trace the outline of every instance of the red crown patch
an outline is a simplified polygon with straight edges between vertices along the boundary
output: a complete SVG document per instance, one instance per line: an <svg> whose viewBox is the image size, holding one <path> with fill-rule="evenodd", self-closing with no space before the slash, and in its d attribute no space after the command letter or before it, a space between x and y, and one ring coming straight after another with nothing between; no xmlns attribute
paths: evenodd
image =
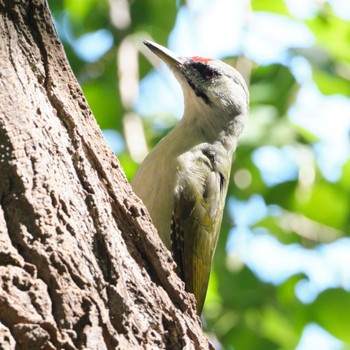
<svg viewBox="0 0 350 350"><path fill-rule="evenodd" d="M203 63L207 64L209 62L213 60L212 58L206 58L198 56L194 56L193 55L192 60Z"/></svg>

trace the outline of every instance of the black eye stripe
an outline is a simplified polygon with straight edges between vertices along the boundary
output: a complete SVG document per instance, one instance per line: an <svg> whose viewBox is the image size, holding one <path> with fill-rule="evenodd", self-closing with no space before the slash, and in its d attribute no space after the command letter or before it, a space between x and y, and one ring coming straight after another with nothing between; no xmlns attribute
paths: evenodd
<svg viewBox="0 0 350 350"><path fill-rule="evenodd" d="M217 76L219 75L219 72L213 68L207 65L200 62L195 62L191 63L191 66L199 72L203 79L207 80Z"/></svg>

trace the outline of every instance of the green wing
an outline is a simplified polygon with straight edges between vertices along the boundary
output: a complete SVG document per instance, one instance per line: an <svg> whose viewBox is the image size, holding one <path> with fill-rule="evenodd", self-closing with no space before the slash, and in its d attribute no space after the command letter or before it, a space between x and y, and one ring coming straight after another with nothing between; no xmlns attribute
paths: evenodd
<svg viewBox="0 0 350 350"><path fill-rule="evenodd" d="M215 169L206 168L207 171L201 173L202 182L200 186L194 186L190 179L185 183L181 185L181 189L175 198L172 222L172 247L174 258L178 266L179 274L185 283L186 290L194 294L197 301L197 311L200 316L202 310L207 290L209 280L211 265L220 230L227 189L227 179L222 173Z"/></svg>

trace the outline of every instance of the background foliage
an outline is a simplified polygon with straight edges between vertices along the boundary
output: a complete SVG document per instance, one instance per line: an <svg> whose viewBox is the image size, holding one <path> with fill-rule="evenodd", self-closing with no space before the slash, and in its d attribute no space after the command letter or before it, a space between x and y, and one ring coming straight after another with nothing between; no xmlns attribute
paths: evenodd
<svg viewBox="0 0 350 350"><path fill-rule="evenodd" d="M350 24L336 9L333 2L321 1L298 2L274 0L246 2L247 20L244 24L246 32L260 14L271 14L273 20L283 20L302 25L313 39L299 47L286 41L283 53L264 62L258 60L270 49L255 47L249 41L222 57L242 70L250 85L251 109L250 121L241 140L233 167L227 207L215 260L203 318L206 329L214 338L218 348L233 349L350 349L350 274L345 272L350 259L349 226L350 161L347 156L349 152L350 86ZM50 0L49 4L69 60L97 120L131 180L138 166L138 160L147 150L141 145L144 138L150 150L177 120L179 107L162 111L161 91L152 91L165 86L151 83L152 79L163 79L166 87L168 81L152 73L152 57L145 58L142 39L149 38L166 46L181 12L196 1L142 0L129 2L122 0ZM313 8L307 16L296 16L295 6L299 4ZM181 106L181 96L169 89L169 103ZM273 42L275 33L267 34L265 40ZM141 151L131 149L140 142ZM125 66L131 69L124 78ZM182 36L184 44L189 39ZM140 88L138 79L143 80Z"/></svg>

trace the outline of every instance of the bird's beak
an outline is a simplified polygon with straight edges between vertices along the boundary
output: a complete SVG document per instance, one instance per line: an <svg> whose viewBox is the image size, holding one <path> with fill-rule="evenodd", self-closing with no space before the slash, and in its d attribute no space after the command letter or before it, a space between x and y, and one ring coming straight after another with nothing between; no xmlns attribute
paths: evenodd
<svg viewBox="0 0 350 350"><path fill-rule="evenodd" d="M181 57L178 56L174 53L168 49L160 45L150 41L146 40L144 43L150 50L162 60L171 68L179 67L180 66L184 63L185 59Z"/></svg>

